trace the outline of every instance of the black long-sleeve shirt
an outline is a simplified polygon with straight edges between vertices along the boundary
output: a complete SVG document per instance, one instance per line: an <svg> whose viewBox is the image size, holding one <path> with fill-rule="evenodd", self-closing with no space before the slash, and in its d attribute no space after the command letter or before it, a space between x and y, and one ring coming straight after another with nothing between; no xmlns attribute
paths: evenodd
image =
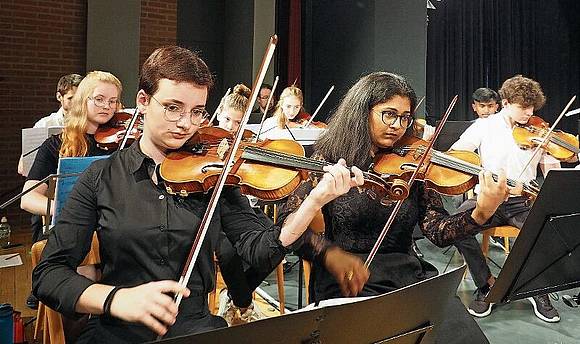
<svg viewBox="0 0 580 344"><path fill-rule="evenodd" d="M130 287L157 280L178 279L209 200L209 195L195 194L185 198L168 194L162 184L155 185L150 177L154 170L154 162L141 151L138 143L124 150L92 164L78 180L67 201L61 216L50 235L40 263L33 271L33 291L47 305L66 315L74 315L78 297L94 282L76 273L76 269L89 250L93 232L97 231L100 247L102 278L98 283ZM188 285L193 297L207 294L214 286L213 252L221 229L234 244L240 256L253 266L263 269L273 270L287 252L278 239L281 228L274 225L266 228L251 208L246 198L241 195L238 188L226 188L221 197Z"/></svg>
<svg viewBox="0 0 580 344"><path fill-rule="evenodd" d="M443 206L441 198L436 192L425 188L423 182L417 182L413 186L403 204L370 267L370 278L359 296L368 296L383 293L417 282L425 278L429 272L424 269L423 263L410 253L414 226L417 224L427 238L437 245L443 247L451 244L456 240L475 234L484 228L476 223L470 215L471 211L449 215ZM337 246L365 260L375 243L394 207L394 202L386 206L380 203L380 199L373 199L361 188L353 188L348 193L337 198L322 208L325 230L322 235L314 235L310 231L302 238L305 242L299 253L314 262L310 288L313 299L317 301L324 299L342 296L338 284L333 276L326 270L321 260L329 246ZM279 213L278 220L280 224L293 212L297 209L318 181L316 175L312 175L289 196L286 203Z"/></svg>

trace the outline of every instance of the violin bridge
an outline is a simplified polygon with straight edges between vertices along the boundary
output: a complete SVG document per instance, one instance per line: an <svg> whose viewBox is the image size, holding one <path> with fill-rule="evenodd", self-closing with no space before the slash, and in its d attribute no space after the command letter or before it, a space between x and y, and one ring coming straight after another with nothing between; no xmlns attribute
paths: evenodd
<svg viewBox="0 0 580 344"><path fill-rule="evenodd" d="M219 144L217 150L217 154L220 160L224 160L226 154L229 149L229 144L226 138L224 138Z"/></svg>

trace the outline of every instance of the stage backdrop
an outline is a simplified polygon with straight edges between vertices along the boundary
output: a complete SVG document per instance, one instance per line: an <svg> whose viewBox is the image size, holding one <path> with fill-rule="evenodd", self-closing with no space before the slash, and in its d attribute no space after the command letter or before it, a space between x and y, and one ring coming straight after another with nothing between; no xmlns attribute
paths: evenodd
<svg viewBox="0 0 580 344"><path fill-rule="evenodd" d="M375 1L321 0L302 0L302 83L305 93L305 107L312 113L332 84L336 87L320 114L321 118L325 118L328 113L337 106L340 99L352 84L362 76L374 71L388 71L402 74L409 78L419 97L425 95L426 53L426 4L424 0L379 0ZM420 108L419 113L424 113Z"/></svg>
<svg viewBox="0 0 580 344"><path fill-rule="evenodd" d="M504 80L516 74L522 74L540 82L548 99L545 107L538 112L546 121L553 122L572 96L579 95L580 77L580 22L578 18L580 11L580 1L574 0L534 1L526 0L444 0L439 2L433 1L437 9L428 11L427 88L427 109L433 117L438 118L454 94L460 94L458 109L450 117L456 120L469 120L474 118L470 105L472 92L479 87L488 87L498 90ZM560 128L577 133L577 117L564 119ZM580 107L578 99L571 109Z"/></svg>

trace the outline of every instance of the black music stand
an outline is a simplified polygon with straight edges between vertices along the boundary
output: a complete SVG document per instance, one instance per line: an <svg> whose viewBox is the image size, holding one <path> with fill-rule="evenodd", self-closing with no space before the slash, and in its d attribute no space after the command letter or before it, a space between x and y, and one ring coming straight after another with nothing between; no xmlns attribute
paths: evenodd
<svg viewBox="0 0 580 344"><path fill-rule="evenodd" d="M441 151L447 151L459 138L472 123L473 125L473 121L447 121L443 127L434 145L434 149ZM438 125L440 121L438 119L437 124Z"/></svg>
<svg viewBox="0 0 580 344"><path fill-rule="evenodd" d="M198 334L177 337L159 341L163 343L179 344L184 343L308 343L357 343L420 344L434 343L437 326L443 319L445 309L448 301L454 297L465 270L465 264L461 267L443 274L392 292L353 303L324 307L256 321L244 325L210 331Z"/></svg>
<svg viewBox="0 0 580 344"><path fill-rule="evenodd" d="M559 169L549 171L539 194L501 271L493 287L487 297L486 301L495 303L521 299L538 295L574 288L580 285L580 217L580 169Z"/></svg>

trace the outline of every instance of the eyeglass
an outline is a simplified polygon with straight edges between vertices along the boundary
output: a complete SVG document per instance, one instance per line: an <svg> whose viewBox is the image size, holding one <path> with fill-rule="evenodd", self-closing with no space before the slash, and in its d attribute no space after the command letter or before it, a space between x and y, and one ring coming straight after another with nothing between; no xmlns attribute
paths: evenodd
<svg viewBox="0 0 580 344"><path fill-rule="evenodd" d="M172 122L176 122L180 120L187 112L180 106L176 104L163 105L160 101L158 101L155 97L151 96L158 104L164 108L164 117L166 121ZM198 108L194 108L189 112L190 116L190 122L194 125L199 126L205 119L209 117L208 112L204 109Z"/></svg>
<svg viewBox="0 0 580 344"><path fill-rule="evenodd" d="M405 128L409 128L412 124L414 119L412 115L405 115L401 116L399 115L394 111L390 111L386 110L388 111L383 111L379 112L383 123L388 126L394 125L398 119L401 127Z"/></svg>
<svg viewBox="0 0 580 344"><path fill-rule="evenodd" d="M111 108L116 108L116 107L119 102L118 100L111 100L107 101L102 97L95 97L93 98L89 97L87 98L93 102L95 106L102 108L104 108L108 105Z"/></svg>

